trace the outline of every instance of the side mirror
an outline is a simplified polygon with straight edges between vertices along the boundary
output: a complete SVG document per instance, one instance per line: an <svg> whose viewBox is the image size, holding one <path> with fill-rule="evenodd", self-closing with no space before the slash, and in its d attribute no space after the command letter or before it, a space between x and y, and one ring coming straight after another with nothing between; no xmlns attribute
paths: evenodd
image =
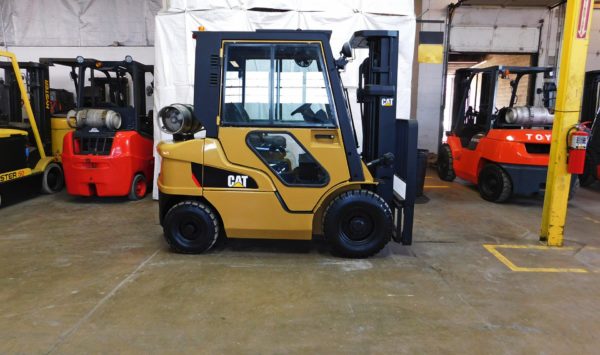
<svg viewBox="0 0 600 355"><path fill-rule="evenodd" d="M153 94L153 86L148 85L147 87L146 85L146 96L152 96Z"/></svg>
<svg viewBox="0 0 600 355"><path fill-rule="evenodd" d="M342 48L340 52L341 55L347 58L351 58L352 56L352 50L350 45L349 42L345 42L342 47Z"/></svg>
<svg viewBox="0 0 600 355"><path fill-rule="evenodd" d="M540 88L537 88L536 91L537 94L542 94L543 92L544 91Z"/></svg>

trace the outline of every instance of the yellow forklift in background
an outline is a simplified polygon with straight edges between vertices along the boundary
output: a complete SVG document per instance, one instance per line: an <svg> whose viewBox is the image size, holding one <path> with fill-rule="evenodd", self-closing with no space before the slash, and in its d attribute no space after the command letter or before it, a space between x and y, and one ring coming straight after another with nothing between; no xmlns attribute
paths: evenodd
<svg viewBox="0 0 600 355"><path fill-rule="evenodd" d="M416 178L416 121L396 119L398 31L359 31L344 45L339 58L334 58L329 43L331 31L262 30L254 32L194 32L196 47L194 105L175 104L161 109L158 115L160 128L173 135L173 141L160 142L157 148L163 161L158 182L160 219L166 240L174 251L199 254L211 248L223 230L227 238L256 238L309 240L315 235L324 235L336 255L356 258L377 254L391 239L404 244L411 244ZM359 150L347 93L339 74L353 55L353 49L368 50L369 56L360 66L357 100L361 105L362 133L363 141ZM202 130L206 138L194 138L194 134Z"/></svg>
<svg viewBox="0 0 600 355"><path fill-rule="evenodd" d="M0 205L7 194L21 194L31 189L40 189L45 193L53 193L61 190L64 184L64 178L62 168L59 162L58 154L46 154L52 151L52 132L50 120L50 91L47 76L47 67L41 71L38 63L26 63L26 75L28 82L28 86L24 82L19 64L15 56L11 52L0 51L0 58L5 58L9 61L0 61L0 69L4 69L4 76L1 83L0 94ZM34 115L31 101L34 101L38 115ZM26 112L26 119L23 118L22 109ZM37 75L45 72L45 76Z"/></svg>

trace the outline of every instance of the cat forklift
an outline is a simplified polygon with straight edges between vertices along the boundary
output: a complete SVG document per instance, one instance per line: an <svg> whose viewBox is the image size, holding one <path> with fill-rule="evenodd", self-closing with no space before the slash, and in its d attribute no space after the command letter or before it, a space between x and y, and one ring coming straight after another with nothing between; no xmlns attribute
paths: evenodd
<svg viewBox="0 0 600 355"><path fill-rule="evenodd" d="M556 87L554 80L554 69L549 67L528 67L495 66L486 68L465 68L457 70L455 75L451 131L447 132L447 142L441 145L438 153L437 168L440 179L451 182L457 177L477 185L481 196L485 200L499 203L504 202L514 195L530 195L538 193L545 188L546 179L552 133L553 115ZM540 88L535 89L535 80L543 76L543 83ZM539 95L539 105L534 105L536 95ZM572 193L577 180L573 178ZM525 102L518 102L520 98L525 98Z"/></svg>
<svg viewBox="0 0 600 355"><path fill-rule="evenodd" d="M600 179L600 119L597 118L600 116L600 70L586 72L585 79L583 97L582 103L581 120L582 125L586 126L589 132L589 138L586 151L584 173L578 176L582 187L592 185L595 181Z"/></svg>
<svg viewBox="0 0 600 355"><path fill-rule="evenodd" d="M72 195L81 196L126 196L131 200L137 200L144 197L152 184L154 167L153 146L153 112L146 110L147 103L146 96L152 96L152 82L153 66L136 62L130 55L121 61L103 61L79 56L75 58L41 58L40 61L49 65L63 65L71 68L71 77L75 85L76 99L76 107L67 113L67 122L73 130L64 135L62 156L67 192Z"/></svg>
<svg viewBox="0 0 600 355"><path fill-rule="evenodd" d="M52 151L51 125L50 125L48 68L38 63L22 63L22 68L13 53L0 51L0 56L9 60L0 62L0 70L4 73L0 82L0 205L2 201L2 197L10 193L15 194L23 194L24 190L39 189L46 194L54 193L61 190L63 186L63 172L57 156L46 154ZM27 84L22 80L23 69ZM21 110L25 110L25 118Z"/></svg>
<svg viewBox="0 0 600 355"><path fill-rule="evenodd" d="M157 148L162 160L159 180L159 216L166 240L175 252L200 253L211 249L221 232L228 238L252 238L310 240L315 235L324 235L335 254L356 259L377 254L391 239L402 244L411 244L416 184L417 130L416 121L396 119L396 95L398 44L398 31L358 31L343 47L339 58L334 58L329 43L331 31L261 30L254 32L194 32L196 48L194 105L174 104L161 109L157 117L162 130L173 135L173 140L160 142ZM368 50L369 56L360 64L357 100L361 106L363 142L359 151L347 92L342 84L339 72L345 68L355 49ZM204 138L195 138L194 133L201 131Z"/></svg>

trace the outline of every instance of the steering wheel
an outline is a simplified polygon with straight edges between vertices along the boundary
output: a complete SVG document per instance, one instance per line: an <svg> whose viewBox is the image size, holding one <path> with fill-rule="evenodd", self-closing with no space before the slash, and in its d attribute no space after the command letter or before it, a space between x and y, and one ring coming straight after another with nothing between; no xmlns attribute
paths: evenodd
<svg viewBox="0 0 600 355"><path fill-rule="evenodd" d="M296 108L295 110L291 112L291 116L292 115L299 113L301 114L303 118L306 122L315 123L323 123L324 121L323 119L319 118L315 112L311 109L311 103L305 103Z"/></svg>

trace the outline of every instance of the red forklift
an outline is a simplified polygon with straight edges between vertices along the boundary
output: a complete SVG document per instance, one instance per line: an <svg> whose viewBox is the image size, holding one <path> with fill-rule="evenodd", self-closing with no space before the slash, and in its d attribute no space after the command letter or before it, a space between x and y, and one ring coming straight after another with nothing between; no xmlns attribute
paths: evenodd
<svg viewBox="0 0 600 355"><path fill-rule="evenodd" d="M597 118L600 116L600 70L586 72L582 105L581 118L582 125L586 126L589 130L589 138L587 146L584 171L579 177L581 186L587 186L592 185L595 181L600 179L600 119Z"/></svg>
<svg viewBox="0 0 600 355"><path fill-rule="evenodd" d="M452 181L457 177L477 185L482 198L488 201L500 203L504 202L514 195L533 195L545 189L547 171L552 133L553 115L556 87L554 80L554 69L549 67L526 67L495 66L484 68L466 68L457 70L455 76L451 131L447 132L447 142L439 147L437 167L439 177L445 181ZM542 87L535 89L535 80L539 77L545 78ZM534 106L536 93L539 97L540 105ZM571 192L578 179L573 179Z"/></svg>
<svg viewBox="0 0 600 355"><path fill-rule="evenodd" d="M41 58L41 62L51 65L63 65L71 68L71 77L75 83L76 93L76 108L67 114L68 123L75 130L64 135L62 158L68 194L80 196L126 196L131 200L138 200L145 196L152 184L154 166L153 149L153 134L152 111L147 110L146 96L151 96L153 91L152 78L153 66L135 62L129 55L122 61L103 61L78 57L74 59L54 58Z"/></svg>

